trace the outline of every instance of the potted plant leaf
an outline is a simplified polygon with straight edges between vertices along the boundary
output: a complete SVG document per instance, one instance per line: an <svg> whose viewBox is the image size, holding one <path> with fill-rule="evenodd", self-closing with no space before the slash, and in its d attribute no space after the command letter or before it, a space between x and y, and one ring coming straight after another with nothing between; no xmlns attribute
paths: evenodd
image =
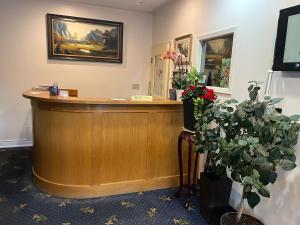
<svg viewBox="0 0 300 225"><path fill-rule="evenodd" d="M255 224L263 224L256 219L248 215L243 214L244 201L247 200L249 207L254 208L260 201L261 197L270 198L270 193L267 186L275 183L277 176L277 169L280 167L285 170L293 170L296 166L295 145L297 144L300 125L296 122L300 119L299 115L289 116L282 115L282 110L275 106L282 100L277 98L275 99L268 96L261 101L258 100L258 95L260 88L258 82L250 82L249 90L249 99L238 103L234 100L228 101L222 106L226 115L226 123L219 123L221 134L218 140L219 153L218 163L224 166L230 171L232 179L242 185L242 192L238 212L224 214L221 218L221 224L226 225L241 224L246 225Z"/></svg>

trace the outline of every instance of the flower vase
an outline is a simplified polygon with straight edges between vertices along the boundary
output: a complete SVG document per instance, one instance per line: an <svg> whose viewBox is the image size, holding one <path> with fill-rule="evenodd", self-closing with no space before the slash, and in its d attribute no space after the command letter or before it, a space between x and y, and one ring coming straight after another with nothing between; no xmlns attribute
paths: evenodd
<svg viewBox="0 0 300 225"><path fill-rule="evenodd" d="M170 100L177 100L177 96L176 89L172 88L173 89L169 89L169 92Z"/></svg>
<svg viewBox="0 0 300 225"><path fill-rule="evenodd" d="M181 101L182 92L185 91L181 89L177 89L176 92L176 97L177 101Z"/></svg>
<svg viewBox="0 0 300 225"><path fill-rule="evenodd" d="M189 130L191 131L195 131L195 128L196 120L194 116L194 103L192 97L191 99L187 99L183 100L183 105L184 123L184 128Z"/></svg>

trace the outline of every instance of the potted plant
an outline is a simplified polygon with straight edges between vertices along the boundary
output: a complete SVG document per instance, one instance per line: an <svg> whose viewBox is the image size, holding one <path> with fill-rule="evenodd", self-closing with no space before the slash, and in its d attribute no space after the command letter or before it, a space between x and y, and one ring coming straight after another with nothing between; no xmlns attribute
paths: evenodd
<svg viewBox="0 0 300 225"><path fill-rule="evenodd" d="M200 84L198 80L201 80L201 74L197 73L196 69L191 68L191 71L187 77L188 81L187 83L189 84L185 90L183 91L182 96L184 116L184 128L185 128L191 131L195 131L196 129L195 124L196 126L195 107L198 106L197 110L203 110L205 109L212 104L213 104L216 99L216 96L213 89L210 89L205 86Z"/></svg>
<svg viewBox="0 0 300 225"><path fill-rule="evenodd" d="M246 199L251 208L254 208L260 201L261 196L269 198L270 194L266 185L273 184L277 178L277 168L280 167L286 170L291 170L297 167L295 163L296 159L294 146L297 144L300 126L297 122L300 116L296 115L290 117L281 114L282 110L274 106L282 100L280 99L274 99L268 96L261 101L258 100L258 95L260 88L258 82L251 82L248 90L250 99L239 103L235 100L229 100L215 108L212 116L217 123L217 127L218 131L213 133L217 135L216 142L216 147L210 151L215 158L214 167L221 171L227 168L230 172L232 180L241 184L243 188L239 208L237 213L230 213L224 214L221 218L221 225L246 224L263 224L256 219L250 216L242 214L244 203ZM210 129L207 129L203 136L212 135Z"/></svg>
<svg viewBox="0 0 300 225"><path fill-rule="evenodd" d="M215 102L204 102L200 97L194 100L195 108L194 116L197 122L196 125L196 148L195 150L201 153L208 152L207 157L204 172L201 172L199 186L201 203L200 204L200 211L202 216L210 223L218 223L218 220L223 213L227 210L231 191L232 183L231 179L227 177L226 169L226 165L219 163L223 152L219 152L219 138L221 135L221 128L220 124L226 124L230 117L230 113L226 109L226 105L218 100Z"/></svg>
<svg viewBox="0 0 300 225"><path fill-rule="evenodd" d="M185 77L188 70L186 64L184 65L183 61L185 57L185 56L178 51L173 49L174 50L169 50L164 53L161 57L161 60L170 60L174 63L173 75L171 79L171 84L172 88L170 90L169 88L170 99L173 100L180 100L181 95L183 91L186 87L185 81L186 81Z"/></svg>
<svg viewBox="0 0 300 225"><path fill-rule="evenodd" d="M296 115L289 117L281 114L282 110L274 106L282 100L280 99L273 99L269 96L265 97L263 101L258 101L258 92L260 89L258 82L251 82L248 89L250 99L235 105L231 114L231 124L223 125L226 136L222 141L221 148L224 152L226 156L224 160L231 172L231 178L241 184L243 189L238 213L232 214L225 214L221 219L221 224L225 225L234 224L251 224L255 222L259 224L253 217L242 215L244 203L245 199L252 209L260 202L260 196L270 198L270 193L266 185L274 184L277 178L277 168L280 167L285 170L291 170L297 167L295 163L296 159L294 146L297 144L300 126L297 122L300 117Z"/></svg>

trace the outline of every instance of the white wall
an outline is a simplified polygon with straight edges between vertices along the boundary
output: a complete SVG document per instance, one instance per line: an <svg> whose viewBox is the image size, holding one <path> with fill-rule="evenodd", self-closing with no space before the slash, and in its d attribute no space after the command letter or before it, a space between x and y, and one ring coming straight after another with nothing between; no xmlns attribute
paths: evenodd
<svg viewBox="0 0 300 225"><path fill-rule="evenodd" d="M154 45L161 42L170 41L179 36L192 33L194 37L193 50L198 46L197 37L235 26L237 27L235 39L235 50L233 54L232 75L233 79L232 86L232 98L243 99L247 97L247 81L254 80L266 81L267 77L267 72L272 66L273 55L276 36L277 24L280 9L300 4L300 0L199 0L177 0L157 10L154 15L153 20L153 41ZM263 200L261 204L255 209L254 213L267 225L298 225L300 220L299 204L300 200L300 167L290 172L280 172L279 177L276 184L271 187L271 199ZM284 97L285 99L282 105L286 114L300 114L300 106L299 102L300 90L300 73L275 73L271 89L272 96ZM231 204L237 207L237 202L240 196L238 184L235 186L231 196ZM197 64L197 55L194 50L192 59L194 65ZM300 165L300 147L297 145L298 157L297 163Z"/></svg>
<svg viewBox="0 0 300 225"><path fill-rule="evenodd" d="M148 86L152 40L152 14L106 8L83 4L66 2L59 0L0 0L0 74L0 146L18 143L22 144L30 143L31 138L31 119L30 102L21 97L23 91L33 86L42 84L47 85L57 81L59 86L67 88L78 88L80 96L111 97L128 97L133 94L146 94ZM47 55L46 14L51 13L74 16L124 22L124 42L123 64L96 63L48 60ZM131 84L140 83L141 91L131 90Z"/></svg>

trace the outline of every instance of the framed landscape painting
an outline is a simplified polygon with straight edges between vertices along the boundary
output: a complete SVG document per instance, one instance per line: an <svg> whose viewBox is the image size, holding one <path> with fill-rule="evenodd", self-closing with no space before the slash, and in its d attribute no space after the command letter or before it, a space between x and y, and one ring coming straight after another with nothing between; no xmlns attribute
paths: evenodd
<svg viewBox="0 0 300 225"><path fill-rule="evenodd" d="M199 38L200 42L201 50L201 62L200 71L204 73L207 77L207 86L213 87L215 91L219 93L230 94L231 92L232 73L231 69L232 65L232 60L234 41L234 33L236 29L235 27L228 29L211 34L205 35Z"/></svg>
<svg viewBox="0 0 300 225"><path fill-rule="evenodd" d="M53 59L69 60L92 61L101 62L122 63L123 45L123 23L108 21L83 18L51 14L47 14L48 45L48 58Z"/></svg>

